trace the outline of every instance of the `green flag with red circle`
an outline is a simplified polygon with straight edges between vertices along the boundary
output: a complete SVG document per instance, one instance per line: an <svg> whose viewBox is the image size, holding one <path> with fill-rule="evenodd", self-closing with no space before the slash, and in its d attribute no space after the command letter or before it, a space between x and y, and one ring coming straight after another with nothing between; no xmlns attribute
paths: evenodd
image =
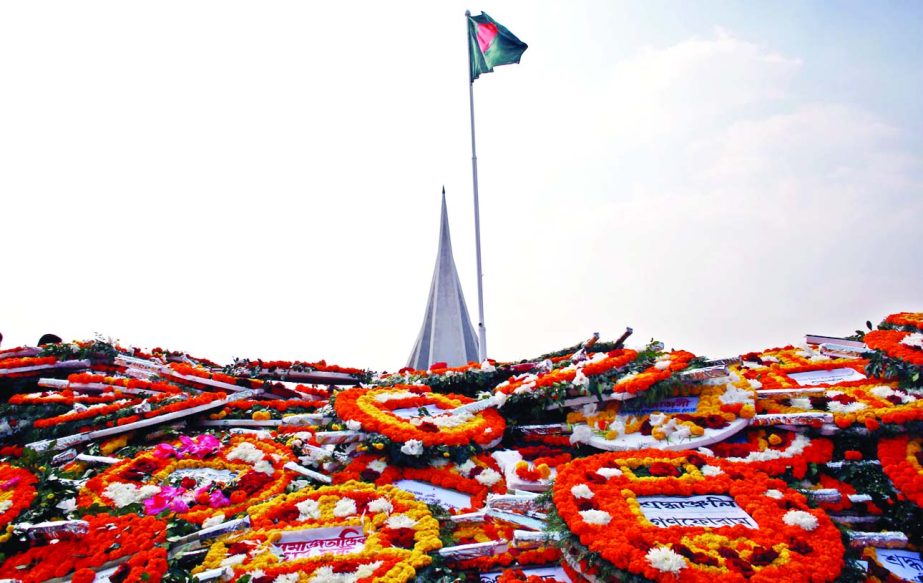
<svg viewBox="0 0 923 583"><path fill-rule="evenodd" d="M468 16L470 62L470 77L471 83L483 73L492 72L495 66L519 63L521 56L528 46L520 40L502 25L498 23L483 11L479 16Z"/></svg>

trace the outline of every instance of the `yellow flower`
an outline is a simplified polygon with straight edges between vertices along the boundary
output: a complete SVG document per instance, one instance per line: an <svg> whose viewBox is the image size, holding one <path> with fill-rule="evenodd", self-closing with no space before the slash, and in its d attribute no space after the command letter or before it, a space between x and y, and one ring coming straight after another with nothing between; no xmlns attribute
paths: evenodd
<svg viewBox="0 0 923 583"><path fill-rule="evenodd" d="M254 420L267 420L271 419L271 414L267 411L256 411L250 416Z"/></svg>

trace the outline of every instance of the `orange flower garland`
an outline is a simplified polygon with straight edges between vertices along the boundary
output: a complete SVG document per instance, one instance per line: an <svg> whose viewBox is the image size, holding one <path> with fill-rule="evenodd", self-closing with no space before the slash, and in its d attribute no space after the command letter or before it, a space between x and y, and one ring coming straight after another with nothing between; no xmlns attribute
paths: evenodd
<svg viewBox="0 0 923 583"><path fill-rule="evenodd" d="M445 559L454 569L459 570L484 572L492 569L511 566L515 563L521 566L530 565L539 565L554 562L560 559L560 552L557 548L544 545L534 549L523 550L510 546L506 552L488 556L458 560L450 558ZM485 517L483 521L468 521L453 524L452 537L457 545L462 545L495 541L512 541L517 526L511 523L489 517Z"/></svg>
<svg viewBox="0 0 923 583"><path fill-rule="evenodd" d="M826 371L841 369L851 369L864 375L868 360L864 359L851 359L845 362L837 360L826 362L819 362L803 364L781 364L773 363L765 367L754 369L747 369L738 365L733 366L732 369L746 379L755 381L760 389L778 389L798 387L802 384L789 375L800 373ZM867 384L869 380L860 378L856 380L839 382L833 384L825 383L810 385L814 387L836 386L837 387Z"/></svg>
<svg viewBox="0 0 923 583"><path fill-rule="evenodd" d="M264 500L283 491L292 479L292 472L283 468L284 464L295 459L289 449L273 442L244 436L233 436L226 445L209 435L205 434L196 439L183 438L174 443L163 443L131 459L115 464L89 480L78 495L77 504L84 509L95 504L120 508L132 504L143 504L145 513L156 514L167 510L190 522L200 523L218 513L230 516L244 511L255 501Z"/></svg>
<svg viewBox="0 0 923 583"><path fill-rule="evenodd" d="M418 568L428 565L432 560L429 553L440 548L439 523L431 515L425 504L414 499L413 495L390 486L377 487L361 482L348 482L341 485L302 490L281 496L249 509L253 531L224 536L213 544L203 562L193 573L225 566L233 568L233 581L248 574L255 583L269 583L281 575L301 574L305 576L338 573L360 573L355 580L401 583L412 578ZM329 527L353 527L365 537L360 550L346 554L335 554L331 550L317 555L281 560L272 548L284 534Z"/></svg>
<svg viewBox="0 0 923 583"><path fill-rule="evenodd" d="M907 330L913 329L923 331L923 313L901 312L900 313L892 314L886 317L884 322L893 326L899 326Z"/></svg>
<svg viewBox="0 0 923 583"><path fill-rule="evenodd" d="M923 351L920 347L920 342L913 343L914 339L920 340L921 334L896 330L876 330L868 332L865 336L865 343L869 348L883 352L888 357L906 362L917 367L923 367Z"/></svg>
<svg viewBox="0 0 923 583"><path fill-rule="evenodd" d="M919 506L923 506L923 439L919 436L900 435L895 437L881 439L878 445L878 454L883 470L902 494Z"/></svg>
<svg viewBox="0 0 923 583"><path fill-rule="evenodd" d="M727 468L721 461L690 452L666 452L658 450L642 450L637 452L601 454L578 460L561 467L553 491L553 500L558 513L573 534L589 551L598 555L616 570L636 574L655 581L674 582L679 579L694 582L739 581L767 582L786 581L833 581L842 569L844 550L838 530L823 511L810 509L802 495L787 488L785 483L745 467ZM759 527L753 528L740 524L712 527L698 526L657 526L643 514L638 496L729 496Z"/></svg>
<svg viewBox="0 0 923 583"><path fill-rule="evenodd" d="M0 543L6 542L12 535L12 522L18 517L21 512L30 506L36 495L36 490L35 486L37 479L32 473L26 470L12 466L6 463L0 463Z"/></svg>
<svg viewBox="0 0 923 583"><path fill-rule="evenodd" d="M462 464L455 464L441 458L432 460L429 466L423 468L405 467L387 464L387 458L368 454L364 454L357 457L345 468L333 476L334 484L344 483L353 480L360 480L373 483L380 486L393 483L404 479L426 482L446 489L458 491L471 496L471 506L467 508L449 509L451 514L462 514L475 511L484 507L488 494L503 494L507 492L506 484L497 464L490 456L484 455L473 456Z"/></svg>
<svg viewBox="0 0 923 583"><path fill-rule="evenodd" d="M380 434L397 443L413 444L419 443L426 447L439 446L466 446L470 444L486 446L502 438L506 425L505 419L494 409L489 408L472 414L450 415L441 411L451 410L474 401L470 398L460 395L432 393L428 387L421 385L396 385L392 387L371 389L359 388L346 389L337 394L334 406L337 415L343 420L361 423L362 431ZM430 412L426 415L414 418L401 417L393 412L402 409L424 409ZM415 452L408 455L420 455L423 451Z"/></svg>
<svg viewBox="0 0 923 583"><path fill-rule="evenodd" d="M168 366L175 372L186 377L194 377L202 379L211 380L247 389L254 389L261 388L264 383L262 380L240 378L221 373L209 371L203 368L193 366L183 363L172 363ZM208 385L185 379L176 379L181 382L192 382L192 384L208 388L213 388Z"/></svg>
<svg viewBox="0 0 923 583"><path fill-rule="evenodd" d="M126 560L110 578L128 583L159 583L168 566L166 549L157 545L164 543L166 536L166 524L153 517L139 517L135 515L114 516L100 514L84 518L89 524L89 531L83 535L64 535L57 543L32 547L21 553L7 558L0 567L0 577L30 583L38 583L56 578L70 577L75 582L91 582L95 575L95 570L113 561Z"/></svg>

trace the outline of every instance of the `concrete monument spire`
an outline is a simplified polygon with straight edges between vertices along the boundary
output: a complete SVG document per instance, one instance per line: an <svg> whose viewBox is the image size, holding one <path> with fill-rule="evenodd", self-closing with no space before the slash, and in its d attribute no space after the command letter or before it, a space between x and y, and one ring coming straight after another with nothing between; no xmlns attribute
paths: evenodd
<svg viewBox="0 0 923 583"><path fill-rule="evenodd" d="M407 365L423 371L436 362L445 362L451 367L478 360L478 341L466 304L453 257L444 187L443 186L439 241L436 262L423 323Z"/></svg>

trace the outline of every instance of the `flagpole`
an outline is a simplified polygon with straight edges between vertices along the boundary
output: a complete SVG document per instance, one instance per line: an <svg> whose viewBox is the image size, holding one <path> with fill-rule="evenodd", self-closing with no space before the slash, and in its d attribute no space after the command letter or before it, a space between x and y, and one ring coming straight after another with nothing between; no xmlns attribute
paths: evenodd
<svg viewBox="0 0 923 583"><path fill-rule="evenodd" d="M470 38L466 38L468 50L469 70L469 94L470 116L472 159L473 191L477 273L478 309L479 320L478 329L479 342L478 347L479 361L483 362L487 359L486 340L486 326L485 326L482 277L482 267L480 233L477 160L475 140L475 126L473 88L473 81L471 77L472 63L472 56L470 42ZM470 35L469 26L470 11L466 9L466 37Z"/></svg>

